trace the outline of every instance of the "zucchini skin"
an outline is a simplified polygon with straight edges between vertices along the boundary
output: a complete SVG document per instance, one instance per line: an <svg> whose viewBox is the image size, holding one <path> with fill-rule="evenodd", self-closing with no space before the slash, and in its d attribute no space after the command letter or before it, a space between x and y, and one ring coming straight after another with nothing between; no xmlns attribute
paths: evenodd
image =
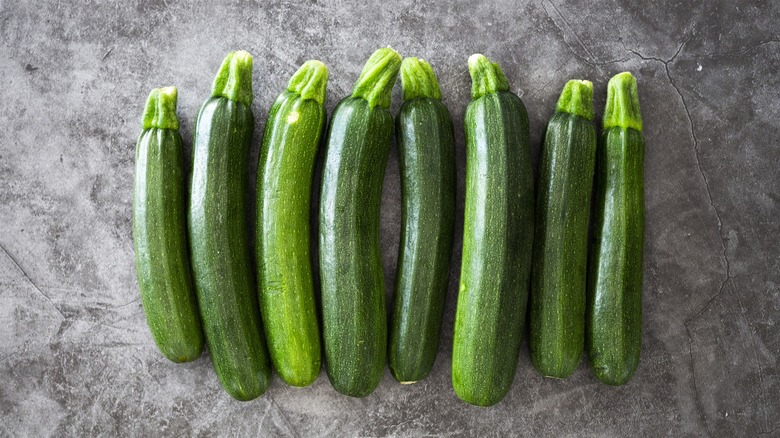
<svg viewBox="0 0 780 438"><path fill-rule="evenodd" d="M197 118L193 148L193 166L189 222L192 265L204 329L211 359L221 384L230 395L239 400L250 400L264 394L270 380L270 366L261 324L249 245L249 225L247 211L248 160L254 125L254 118L250 105L215 93L201 107ZM248 69L251 75L251 57Z"/></svg>
<svg viewBox="0 0 780 438"><path fill-rule="evenodd" d="M641 349L644 228L644 144L636 81L630 73L621 73L611 79L608 88L608 97L604 115L604 128L598 149L596 163L594 241L591 249L587 311L586 341L592 370L598 379L604 383L617 386L628 382L637 368Z"/></svg>
<svg viewBox="0 0 780 438"><path fill-rule="evenodd" d="M599 380L610 385L622 385L628 382L638 366L641 348L644 227L644 142L641 132L630 128L612 127L603 132L601 145L597 153L595 225L590 270L590 290L587 313L588 321L587 338L589 357L594 373Z"/></svg>
<svg viewBox="0 0 780 438"><path fill-rule="evenodd" d="M401 63L401 56L389 47L377 50L370 56L353 88L352 95L340 101L331 118L328 134L320 197L319 244L323 338L328 376L333 387L340 393L354 397L365 397L377 387L383 375L387 350L387 319L385 303L385 287L379 235L381 196L386 164L394 126L390 110L391 94Z"/></svg>
<svg viewBox="0 0 780 438"><path fill-rule="evenodd" d="M363 397L373 392L380 382L385 364L387 344L387 331L384 278L379 235L381 194L389 148L393 132L393 118L388 109L378 106L372 107L362 98L349 97L342 100L335 109L330 122L321 192L319 235L323 333L328 375L334 388L341 393L355 397Z"/></svg>
<svg viewBox="0 0 780 438"><path fill-rule="evenodd" d="M313 175L318 146L324 127L326 112L322 103L288 90L279 96L270 110L261 147L257 178L256 205L256 258L259 286L259 302L270 354L274 368L281 379L287 384L300 387L309 385L318 377L321 367L321 355L320 334L316 310L310 252L310 210Z"/></svg>
<svg viewBox="0 0 780 438"><path fill-rule="evenodd" d="M164 356L174 362L187 362L197 359L201 354L204 341L192 279L187 245L184 156L177 120L174 128L162 128L163 124L158 123L143 130L136 144L133 207L133 229L135 257L138 281L147 322L156 344ZM164 97L159 97L160 90L154 90L150 96L150 104L157 106ZM172 116L175 120L176 90L172 89Z"/></svg>
<svg viewBox="0 0 780 438"><path fill-rule="evenodd" d="M452 375L454 391L463 400L474 405L489 406L498 402L506 395L514 379L522 336L527 302L533 237L533 180L530 151L530 139L527 112L520 98L508 91L494 90L474 99L467 107L465 121L467 164L462 266L453 343Z"/></svg>
<svg viewBox="0 0 780 438"><path fill-rule="evenodd" d="M390 337L389 364L395 378L404 384L423 380L430 372L436 358L448 281L449 267L452 251L455 208L455 161L453 123L447 107L438 99L424 97L408 100L402 105L397 120L397 141L399 152L403 211L392 324Z"/></svg>
<svg viewBox="0 0 780 438"><path fill-rule="evenodd" d="M585 310L587 283L587 254L591 193L595 163L596 137L592 121L584 117L560 110L553 115L548 125L540 162L537 190L534 247L529 316L530 322L529 343L531 359L536 369L546 377L565 378L572 374L578 366L584 350ZM586 105L592 108L592 87Z"/></svg>

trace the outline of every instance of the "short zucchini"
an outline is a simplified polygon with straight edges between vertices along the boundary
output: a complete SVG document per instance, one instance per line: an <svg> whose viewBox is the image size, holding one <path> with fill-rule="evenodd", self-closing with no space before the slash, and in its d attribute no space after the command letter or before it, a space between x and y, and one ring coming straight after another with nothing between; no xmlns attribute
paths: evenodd
<svg viewBox="0 0 780 438"><path fill-rule="evenodd" d="M402 383L413 383L426 377L432 369L436 356L446 294L452 246L455 209L455 158L453 124L449 111L442 102L438 81L429 64L416 58L405 58L402 63L401 72L404 102L397 117L397 141L400 163L403 212L393 315L390 335L389 364L395 378Z"/></svg>
<svg viewBox="0 0 780 438"><path fill-rule="evenodd" d="M213 83L212 96L202 106L197 117L193 147L193 165L189 217L191 257L196 289L207 343L214 368L223 387L230 395L239 400L250 400L264 394L270 380L270 366L262 330L251 257L247 201L249 155L254 125L252 109L252 58L247 52L239 51L227 55Z"/></svg>
<svg viewBox="0 0 780 438"><path fill-rule="evenodd" d="M260 307L271 358L275 370L282 380L292 386L307 386L317 378L321 367L320 335L316 311L310 251L310 203L315 160L326 117L324 104L328 75L327 67L319 61L307 61L291 78L286 90L276 100L269 113L261 146L257 177L256 204L256 257Z"/></svg>
<svg viewBox="0 0 780 438"><path fill-rule="evenodd" d="M379 237L381 195L386 163L393 132L393 118L389 110L392 89L398 73L402 58L390 48L377 50L369 59L355 85L351 96L342 100L335 109L330 122L322 181L320 203L319 242L323 334L328 377L335 390L350 396L361 397L370 394L380 382L385 365L387 345L387 331L384 278Z"/></svg>
<svg viewBox="0 0 780 438"><path fill-rule="evenodd" d="M453 343L452 380L456 394L467 403L483 406L493 405L504 398L514 379L524 324L528 293L533 235L533 180L530 149L530 139L527 112L521 99L509 91L508 81L498 65L479 54L469 57L469 69L472 79L472 101L467 107L465 119L466 145L466 188L462 264Z"/></svg>
<svg viewBox="0 0 780 438"><path fill-rule="evenodd" d="M621 385L627 383L637 368L641 349L644 224L644 143L636 80L630 73L626 72L615 76L609 81L607 99L604 115L602 140L597 152L596 167L594 240L590 257L589 288L587 307L587 341L590 363L596 377L608 385Z"/></svg>
<svg viewBox="0 0 780 438"><path fill-rule="evenodd" d="M564 379L575 371L581 359L584 347L588 230L596 148L596 137L593 125L592 83L573 79L566 84L556 106L556 111L548 125L540 160L535 215L535 231L529 316L530 322L529 346L532 362L541 375Z"/></svg>
<svg viewBox="0 0 780 438"><path fill-rule="evenodd" d="M174 86L153 90L149 96L143 118L143 130L136 145L134 194L133 201L133 223L135 254L138 281L147 321L156 344L165 357L174 362L188 362L200 357L204 341L192 279L187 245L184 156L176 113L177 90Z"/></svg>

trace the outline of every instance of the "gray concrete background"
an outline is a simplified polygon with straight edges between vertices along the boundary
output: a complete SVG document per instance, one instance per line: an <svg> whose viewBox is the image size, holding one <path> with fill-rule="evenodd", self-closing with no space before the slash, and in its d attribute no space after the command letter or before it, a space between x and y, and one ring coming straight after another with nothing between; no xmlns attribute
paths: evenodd
<svg viewBox="0 0 780 438"><path fill-rule="evenodd" d="M0 436L88 435L447 436L571 435L780 436L780 328L780 249L779 194L780 4L769 1L626 2L609 0L475 3L460 1L437 6L406 0L400 2L320 0L275 2L91 1L28 2L0 0ZM350 399L333 391L324 372L309 389L291 389L275 378L266 396L249 403L235 402L220 389L207 355L192 364L174 365L158 354L146 326L135 277L131 228L131 197L134 151L144 101L151 87L178 85L183 136L189 148L195 114L225 53L244 48L254 55L256 133L261 131L269 106L296 68L306 59L321 59L331 70L327 109L348 93L369 53L384 45L432 61L455 121L458 146L459 230L461 226L465 159L462 122L470 85L465 58L477 51L500 63L530 112L535 158L560 88L570 78L587 78L595 83L597 119L602 111L608 77L627 69L637 75L646 130L646 248L643 351L635 378L621 389L603 386L590 374L586 359L569 380L544 380L532 367L524 346L513 389L501 404L485 410L461 403L451 390L449 365L461 241L457 238L439 356L431 377L415 386L400 386L387 371L379 390L364 399ZM399 237L400 204L397 155L393 150L388 164L382 215L382 240L387 283L392 285ZM398 109L400 94L396 87L393 108Z"/></svg>

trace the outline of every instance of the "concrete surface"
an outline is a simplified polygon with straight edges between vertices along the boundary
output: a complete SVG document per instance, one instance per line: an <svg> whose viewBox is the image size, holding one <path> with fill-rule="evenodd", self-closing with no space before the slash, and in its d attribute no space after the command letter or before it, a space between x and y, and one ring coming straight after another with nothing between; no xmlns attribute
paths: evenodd
<svg viewBox="0 0 780 438"><path fill-rule="evenodd" d="M615 436L780 436L780 316L779 162L780 4L767 1L626 2L606 0L478 3L461 1L436 6L408 0L398 2L323 0L273 2L93 1L27 2L0 0L0 436L92 435L428 436L602 435ZM387 373L378 391L364 399L349 399L333 391L324 372L311 388L288 389L276 377L267 395L250 403L235 402L220 389L207 355L192 364L174 365L158 354L146 326L135 277L131 231L131 196L134 150L144 101L152 86L178 85L183 136L189 148L195 114L226 51L245 48L255 56L256 132L261 130L269 106L298 65L310 58L322 59L330 67L328 110L349 91L370 51L385 45L431 61L441 80L445 101L460 122L469 98L468 55L480 51L500 63L529 110L536 155L560 88L569 78L586 78L595 82L597 118L603 107L607 79L626 69L637 75L646 130L646 196L647 218L643 349L641 364L632 382L621 388L604 387L590 374L585 358L576 374L565 381L544 380L532 367L524 346L513 389L502 403L486 410L462 404L451 390L449 365L461 241L457 238L440 353L431 377L415 386L401 386ZM387 283L392 285L399 234L398 158L393 150L388 166L382 216L383 245ZM461 216L465 158L462 126L458 122L459 212ZM401 95L396 87L394 110Z"/></svg>

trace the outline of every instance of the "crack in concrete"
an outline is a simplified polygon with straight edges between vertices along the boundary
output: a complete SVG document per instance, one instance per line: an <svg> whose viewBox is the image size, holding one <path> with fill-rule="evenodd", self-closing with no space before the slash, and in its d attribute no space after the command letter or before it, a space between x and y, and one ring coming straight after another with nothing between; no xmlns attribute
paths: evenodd
<svg viewBox="0 0 780 438"><path fill-rule="evenodd" d="M662 63L666 67L667 75L668 77L668 64L674 61L678 56L681 52L683 48L691 39L693 35L691 33L686 40L681 43L673 56L667 60L664 60L660 58L651 56L646 56L634 49L628 48L622 38L622 36L619 40L624 49L625 50L630 52L639 57L639 59L656 61ZM687 110L687 106L685 109Z"/></svg>
<svg viewBox="0 0 780 438"><path fill-rule="evenodd" d="M681 52L685 44L693 37L689 36L680 46L675 54L669 60L664 60L656 57L646 56L635 50L629 48L621 41L625 49L644 60L660 62L664 65L665 73L670 84L675 90L679 97L683 106L690 128L691 137L694 145L694 149L697 168L704 182L709 204L716 216L718 229L718 235L720 240L722 252L722 259L726 267L725 278L721 284L717 293L708 300L702 308L684 322L686 326L702 313L710 304L714 300L722 293L726 286L732 279L728 249L723 233L723 222L719 211L715 206L709 181L701 165L699 143L690 111L683 94L672 78L670 71L669 64L674 61Z"/></svg>
<svg viewBox="0 0 780 438"><path fill-rule="evenodd" d="M691 138L694 144L694 152L697 168L704 182L709 203L717 219L718 233L722 251L722 260L725 265L725 277L721 283L717 292L707 300L703 306L683 323L688 338L691 373L694 389L695 402L701 418L710 436L713 435L705 416L696 378L696 371L693 350L693 339L689 325L699 317L724 291L729 284L734 289L733 279L741 276L732 276L731 271L731 264L728 254L727 238L723 236L723 223L721 215L714 202L708 178L701 165L699 144L691 114L684 95L674 81L670 72L669 64L673 62L681 52L686 43L692 38L692 33L680 46L676 52L670 59L666 60L656 57L646 56L636 50L626 47L621 38L621 43L625 49L637 56L642 60L659 62L663 64L665 73L670 85L674 88L682 103L690 128ZM703 57L728 56L738 56L743 55L749 51L768 44L780 42L780 40L767 40L737 52L707 55ZM754 342L754 351L755 363L758 369L759 384L763 389L763 371L756 353L756 347ZM780 424L774 429L759 435L768 434L780 429ZM744 314L744 308L738 296L737 297ZM768 420L764 410L764 421Z"/></svg>
<svg viewBox="0 0 780 438"><path fill-rule="evenodd" d="M759 435L759 436L772 434L773 433L779 430L780 430L780 423L778 423L775 427L770 430L764 432L760 432Z"/></svg>
<svg viewBox="0 0 780 438"><path fill-rule="evenodd" d="M759 347L755 336L749 337L752 341L754 362L758 370L759 389L757 394L759 399L759 407L764 406L764 401L762 395L764 386L763 373L763 369L761 366L758 351L759 353ZM750 322L745 317L746 310L739 294L734 294L740 306L742 319L746 326L750 327ZM768 419L766 410L764 410L764 422L768 423L769 419ZM731 284L732 290L736 290L733 281Z"/></svg>
<svg viewBox="0 0 780 438"><path fill-rule="evenodd" d="M47 302L53 307L63 320L67 319L62 312L53 302L50 297L43 292L31 278L12 254L0 243L0 248L12 262L16 267L20 271L24 277Z"/></svg>
<svg viewBox="0 0 780 438"><path fill-rule="evenodd" d="M555 4L548 0L544 3L549 3L564 23L569 29L574 36L577 41L584 50L590 56L591 60L595 62L595 57L590 49L585 45L583 41L579 36L573 29L568 21L563 15L560 11ZM556 24L556 25L565 37L562 29ZM545 9L546 13L547 11L546 7ZM549 18L549 13L547 13L547 14Z"/></svg>
<svg viewBox="0 0 780 438"><path fill-rule="evenodd" d="M695 130L695 126L685 97L673 79L670 70L669 66L680 54L685 45L691 40L691 33L686 40L682 42L673 56L666 60L656 57L644 55L638 51L627 47L621 38L621 43L625 49L643 60L659 62L664 66L665 75L679 97L683 106L690 129L690 133L694 148L694 152L697 168L703 180L710 206L715 214L717 220L718 234L722 250L722 259L725 265L725 278L722 282L717 293L708 300L701 309L683 323L688 338L689 354L694 395L697 410L709 436L713 435L705 415L696 378L695 358L693 352L693 340L689 324L705 310L715 299L719 297L731 280L731 270L728 256L726 240L722 235L723 223L719 210L715 206L708 178L701 165L699 143Z"/></svg>
<svg viewBox="0 0 780 438"><path fill-rule="evenodd" d="M529 95L529 98L544 90L551 83L556 79L555 75L563 69L568 63L574 55L570 55L553 73L549 74L551 78L541 87L537 88L534 92Z"/></svg>
<svg viewBox="0 0 780 438"><path fill-rule="evenodd" d="M258 425L258 429L259 435L262 435L264 421L267 416L269 411L270 411L272 405L269 400L269 402L266 408L263 413Z"/></svg>
<svg viewBox="0 0 780 438"><path fill-rule="evenodd" d="M121 304L113 306L108 306L104 309L108 310L113 309L117 309L128 306L135 303L139 302L142 298L140 296L128 302Z"/></svg>
<svg viewBox="0 0 780 438"><path fill-rule="evenodd" d="M700 57L705 58L712 58L726 56L734 56L734 57L743 55L754 49L759 48L766 45L776 43L780 43L780 40L774 39L769 39L747 47L739 51L735 52L717 52L709 54L705 54Z"/></svg>
<svg viewBox="0 0 780 438"><path fill-rule="evenodd" d="M292 424L284 413L280 407L275 401L269 394L268 397L270 403L274 405L285 422L287 426L296 438L300 438L300 436L295 428L293 428Z"/></svg>
<svg viewBox="0 0 780 438"><path fill-rule="evenodd" d="M699 413L700 419L707 430L708 436L712 437L712 432L704 414L704 410L702 405L696 378L695 363L693 353L693 341L689 327L684 323L684 327L688 338L689 356L691 367L691 374L693 386L696 409Z"/></svg>
<svg viewBox="0 0 780 438"><path fill-rule="evenodd" d="M574 30L555 4L548 0L543 3L544 10L547 17L561 34L564 43L567 47L574 57L587 64L596 67L602 74L606 74L601 67L605 65L627 61L629 58L627 57L605 61L598 61L593 53ZM557 23L555 19L551 16L550 12L547 8L546 4L549 4L558 16L568 28L570 32L575 38L579 44L591 59L581 55L575 51L571 44L566 39L566 32L564 28Z"/></svg>
<svg viewBox="0 0 780 438"><path fill-rule="evenodd" d="M677 53L668 62L663 62L666 75L670 83L677 93L681 100L690 126L691 135L694 146L695 157L698 170L703 179L708 198L709 203L715 214L717 220L718 234L722 249L722 255L726 268L726 277L722 283L717 293L696 313L695 317L702 313L707 306L720 295L730 280L730 263L727 252L727 246L722 234L722 220L719 212L715 206L709 183L700 161L700 154L698 140L695 133L694 124L688 107L683 94L673 80L670 73L669 65L680 52L685 43L683 43ZM689 340L689 350L694 388L694 393L696 405L709 436L713 436L706 418L701 400L701 396L696 382L695 363L695 359L693 353L693 341L690 330L689 323L694 319L690 318L683 323Z"/></svg>
<svg viewBox="0 0 780 438"><path fill-rule="evenodd" d="M2 363L6 361L8 359L17 354L19 353L17 352L12 352L2 357L0 357L0 363Z"/></svg>

